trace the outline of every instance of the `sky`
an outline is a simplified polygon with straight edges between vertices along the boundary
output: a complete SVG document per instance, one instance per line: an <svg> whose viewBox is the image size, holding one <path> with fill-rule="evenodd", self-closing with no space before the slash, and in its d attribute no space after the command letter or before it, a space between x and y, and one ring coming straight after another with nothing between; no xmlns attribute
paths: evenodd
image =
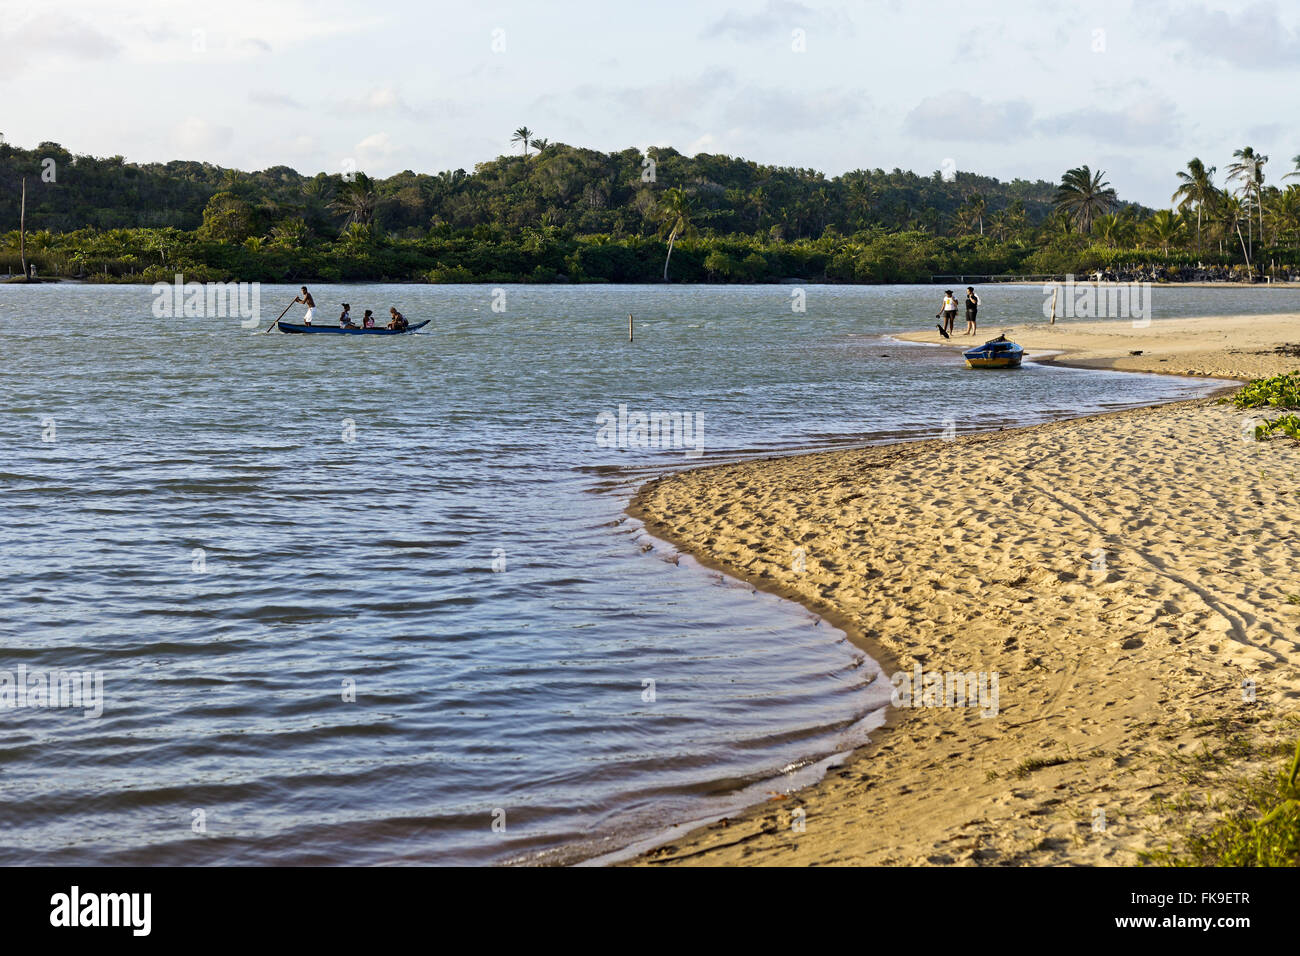
<svg viewBox="0 0 1300 956"><path fill-rule="evenodd" d="M998 177L1054 180L1081 163L1104 171L1121 198L1167 208L1177 172L1195 155L1225 173L1234 149L1248 144L1271 158L1265 177L1275 184L1300 152L1300 129L1289 119L1300 56L1300 1L1103 0L1082 4L1052 0L820 2L816 0L635 0L447 3L374 0L134 0L0 1L0 135L24 149L51 140L72 151L141 162L192 159L250 170L285 164L307 174L357 168L376 176L465 168L509 151L512 131L523 125L551 141L608 151L656 145L839 173L854 169L964 170Z"/></svg>

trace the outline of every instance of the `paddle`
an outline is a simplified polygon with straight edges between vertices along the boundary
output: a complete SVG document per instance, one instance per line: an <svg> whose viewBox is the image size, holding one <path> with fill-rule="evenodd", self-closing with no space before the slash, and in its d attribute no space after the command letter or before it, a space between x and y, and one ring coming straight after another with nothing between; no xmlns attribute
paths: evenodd
<svg viewBox="0 0 1300 956"><path fill-rule="evenodd" d="M291 302L275 321L265 330L263 334L267 334L273 329L289 310L298 300L296 299L292 302Z"/></svg>

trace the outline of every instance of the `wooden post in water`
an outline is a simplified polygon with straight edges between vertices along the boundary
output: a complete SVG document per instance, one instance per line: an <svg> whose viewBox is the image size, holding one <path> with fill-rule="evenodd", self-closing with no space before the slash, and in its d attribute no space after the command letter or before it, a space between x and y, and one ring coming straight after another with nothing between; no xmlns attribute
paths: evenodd
<svg viewBox="0 0 1300 956"><path fill-rule="evenodd" d="M1054 325L1056 316L1056 309L1057 295L1059 291L1059 286L1055 286L1053 290L1053 296L1051 308L1051 318L1049 324Z"/></svg>
<svg viewBox="0 0 1300 956"><path fill-rule="evenodd" d="M20 256L23 272L24 281L28 281L29 277L29 272L27 262L25 256L25 176L22 179L22 194L20 212Z"/></svg>
<svg viewBox="0 0 1300 956"><path fill-rule="evenodd" d="M633 314L628 314L628 342L634 342L634 333Z"/></svg>

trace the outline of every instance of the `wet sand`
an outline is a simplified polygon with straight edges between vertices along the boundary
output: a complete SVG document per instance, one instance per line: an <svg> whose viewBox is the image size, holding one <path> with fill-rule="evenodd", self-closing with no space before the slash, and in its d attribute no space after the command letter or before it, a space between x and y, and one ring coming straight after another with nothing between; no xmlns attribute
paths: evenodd
<svg viewBox="0 0 1300 956"><path fill-rule="evenodd" d="M1133 864L1141 851L1169 845L1181 790L1179 763L1237 733L1255 741L1274 738L1300 695L1300 443L1248 440L1247 414L1209 399L1077 419L993 434L749 461L665 476L642 487L630 510L655 535L718 569L805 604L848 632L883 668L882 681L896 674L998 674L996 716L975 706L896 707L876 738L818 784L700 829L631 861L648 865L853 864ZM1028 351L1069 365L1244 378L1300 368L1300 359L1275 349L1300 340L1297 315L1156 321L1144 329L1127 322L1043 324L1009 331ZM904 338L939 342L936 330Z"/></svg>

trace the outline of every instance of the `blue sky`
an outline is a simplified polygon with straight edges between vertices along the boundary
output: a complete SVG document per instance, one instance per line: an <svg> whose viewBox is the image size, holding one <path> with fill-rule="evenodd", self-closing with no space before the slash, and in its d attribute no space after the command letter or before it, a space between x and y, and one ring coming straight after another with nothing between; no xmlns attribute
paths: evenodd
<svg viewBox="0 0 1300 956"><path fill-rule="evenodd" d="M229 0L208 3L95 0L26 3L0 0L0 133L21 147L52 139L75 151L137 160L200 159L250 170L283 163L304 172L339 171L346 160L375 175L464 167L509 150L509 133L521 124L554 141L609 150L662 144L838 173L858 167L933 171L946 165L996 176L1053 179L1082 162L1105 170L1122 197L1167 207L1177 171L1194 155L1225 170L1234 148L1249 144L1272 157L1265 174L1275 183L1300 151L1300 130L1288 119L1300 53L1300 3L1157 0L1079 4L1046 0L821 3L814 0L486 3Z"/></svg>

